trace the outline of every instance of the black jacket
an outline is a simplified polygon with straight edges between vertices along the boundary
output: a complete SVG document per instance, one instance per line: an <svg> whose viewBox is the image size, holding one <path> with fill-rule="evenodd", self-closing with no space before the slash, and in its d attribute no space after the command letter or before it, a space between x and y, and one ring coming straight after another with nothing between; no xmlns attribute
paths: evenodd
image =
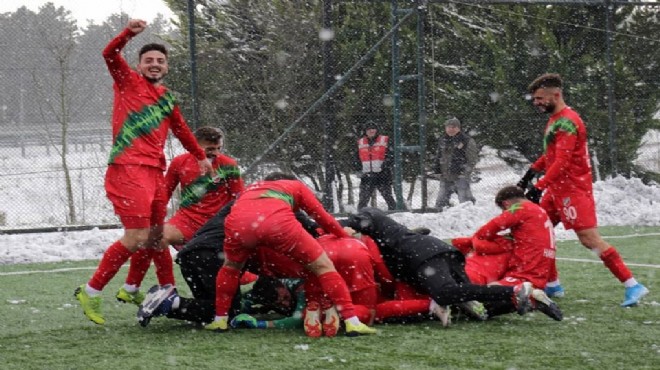
<svg viewBox="0 0 660 370"><path fill-rule="evenodd" d="M478 149L474 140L462 131L453 137L445 134L438 140L437 150L434 165L434 172L441 174L446 177L458 176L463 175L469 176L478 160Z"/></svg>
<svg viewBox="0 0 660 370"><path fill-rule="evenodd" d="M387 216L383 211L375 208L365 207L356 214L350 216L343 224L363 234L370 236L378 245L384 260L387 266L395 277L404 280L408 277L414 276L418 267L426 261L434 257L446 254L454 254L453 258L464 259L462 253L449 244L432 236L415 233Z"/></svg>

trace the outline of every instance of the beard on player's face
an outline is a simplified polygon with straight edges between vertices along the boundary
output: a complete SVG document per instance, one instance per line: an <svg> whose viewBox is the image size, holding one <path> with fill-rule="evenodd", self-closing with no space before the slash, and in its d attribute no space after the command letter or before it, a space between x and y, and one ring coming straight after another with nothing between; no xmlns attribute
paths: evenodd
<svg viewBox="0 0 660 370"><path fill-rule="evenodd" d="M556 104L553 102L547 102L538 106L539 110L542 112L549 113L553 113L556 107Z"/></svg>

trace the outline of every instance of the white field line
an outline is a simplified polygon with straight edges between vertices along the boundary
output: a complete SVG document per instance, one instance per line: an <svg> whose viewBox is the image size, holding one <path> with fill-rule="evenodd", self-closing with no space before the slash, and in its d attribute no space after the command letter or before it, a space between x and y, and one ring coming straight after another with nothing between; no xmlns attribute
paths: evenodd
<svg viewBox="0 0 660 370"><path fill-rule="evenodd" d="M49 270L42 270L22 271L4 272L0 272L0 276L26 275L32 274L45 273L53 273L64 272L84 270L94 270L98 267L96 266L92 267L85 267L69 268L65 268ZM122 266L122 268L126 268L130 265L127 264Z"/></svg>
<svg viewBox="0 0 660 370"><path fill-rule="evenodd" d="M557 256L556 260L585 263L602 263L602 260L588 259L565 258L558 257ZM643 264L626 262L627 267L628 266L637 267L644 267L660 269L660 265L652 264Z"/></svg>

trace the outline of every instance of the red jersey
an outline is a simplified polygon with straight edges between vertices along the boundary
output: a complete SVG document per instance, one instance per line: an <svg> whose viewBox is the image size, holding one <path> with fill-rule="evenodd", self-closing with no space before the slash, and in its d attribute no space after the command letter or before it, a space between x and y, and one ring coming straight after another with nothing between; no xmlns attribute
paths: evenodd
<svg viewBox="0 0 660 370"><path fill-rule="evenodd" d="M559 112L551 116L546 127L543 141L544 153L530 168L538 172L545 171L545 175L535 184L536 188L543 190L547 188L556 194L564 194L571 193L575 190L592 192L592 176L590 162L590 157L588 151L586 126L578 114L568 106Z"/></svg>
<svg viewBox="0 0 660 370"><path fill-rule="evenodd" d="M236 161L228 156L220 155L215 158L212 163L213 171L211 175L202 175L197 159L191 154L187 153L175 157L170 164L165 177L168 200L179 183L181 187L181 203L177 214L182 214L194 220L197 224L202 225L212 217L216 215L222 207L237 197L244 187L243 181Z"/></svg>
<svg viewBox="0 0 660 370"><path fill-rule="evenodd" d="M394 284L394 278L391 273L387 267L378 247L374 240L370 237L362 234L360 239L368 249L372 259L374 267L374 272L376 280L382 284Z"/></svg>
<svg viewBox="0 0 660 370"><path fill-rule="evenodd" d="M165 169L166 162L163 150L166 142L168 131L171 127L173 133L181 142L183 146L199 160L205 159L205 152L199 145L184 120L173 95L167 88L162 85L155 86L138 73L132 69L121 55L120 51L135 34L128 29L124 29L121 33L110 42L103 51L103 55L114 82L114 96L112 120L113 140L113 145L110 153L109 164L129 164L150 166Z"/></svg>
<svg viewBox="0 0 660 370"><path fill-rule="evenodd" d="M281 210L290 210L293 212L300 210L304 211L318 223L327 233L331 233L338 237L349 237L340 224L329 214L324 209L322 205L317 199L312 191L303 183L297 180L278 180L274 181L264 181L255 183L247 187L244 192L240 195L232 209L240 209L242 202L264 198L273 198L283 200L283 207L279 209L259 210L266 214L276 213ZM254 206L254 202L248 202L250 206Z"/></svg>
<svg viewBox="0 0 660 370"><path fill-rule="evenodd" d="M518 278L529 281L537 287L541 288L545 287L549 270L554 261L555 255L554 232L553 225L544 210L536 204L526 200L514 204L498 216L492 219L478 230L474 235L475 239L496 240L499 232L509 229L513 242L513 248L509 262L509 266L505 276Z"/></svg>
<svg viewBox="0 0 660 370"><path fill-rule="evenodd" d="M374 263L373 258L367 246L357 239L349 237L347 238L339 238L329 235L324 235L317 239L319 243L323 248L338 272L346 282L350 292L360 291L369 288L375 287L376 283L374 275Z"/></svg>

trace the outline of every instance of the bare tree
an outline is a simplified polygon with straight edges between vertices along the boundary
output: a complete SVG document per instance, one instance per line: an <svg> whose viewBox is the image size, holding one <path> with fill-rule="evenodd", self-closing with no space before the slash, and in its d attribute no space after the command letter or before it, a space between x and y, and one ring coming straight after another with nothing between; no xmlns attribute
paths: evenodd
<svg viewBox="0 0 660 370"><path fill-rule="evenodd" d="M43 51L43 63L32 71L38 108L43 118L44 128L50 144L60 157L65 184L65 200L67 207L67 224L73 224L78 223L72 178L67 156L69 151L69 136L75 91L74 72L72 66L76 49L77 25L71 17L71 13L63 8L55 8L52 3L48 3L40 9L32 26L38 35L38 40ZM53 120L59 125L56 132L51 131L49 123Z"/></svg>

